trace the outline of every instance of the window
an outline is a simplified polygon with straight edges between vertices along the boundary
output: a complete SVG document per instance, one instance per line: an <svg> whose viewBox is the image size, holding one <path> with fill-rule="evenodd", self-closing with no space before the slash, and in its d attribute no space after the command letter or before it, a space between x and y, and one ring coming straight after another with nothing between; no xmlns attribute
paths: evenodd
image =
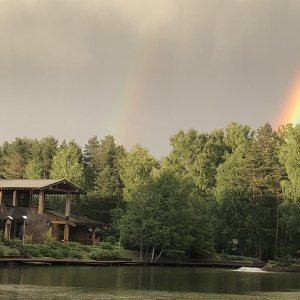
<svg viewBox="0 0 300 300"><path fill-rule="evenodd" d="M12 206L13 198L13 191L9 190L4 190L2 194L2 203L7 206Z"/></svg>
<svg viewBox="0 0 300 300"><path fill-rule="evenodd" d="M19 191L17 195L18 203L18 207L27 207L29 206L30 192L28 191L20 191L20 193Z"/></svg>

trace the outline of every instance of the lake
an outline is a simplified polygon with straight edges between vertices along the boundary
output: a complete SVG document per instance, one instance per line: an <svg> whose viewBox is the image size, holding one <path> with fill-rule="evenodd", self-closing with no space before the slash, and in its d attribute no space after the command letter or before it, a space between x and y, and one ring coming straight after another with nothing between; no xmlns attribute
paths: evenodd
<svg viewBox="0 0 300 300"><path fill-rule="evenodd" d="M29 266L5 267L1 266L0 271L0 299L70 299L74 300L81 299L157 299L161 300L186 299L283 299L300 299L300 273L243 272L231 269L204 268L190 267L148 267L126 266L106 267L70 266L66 267L58 266Z"/></svg>

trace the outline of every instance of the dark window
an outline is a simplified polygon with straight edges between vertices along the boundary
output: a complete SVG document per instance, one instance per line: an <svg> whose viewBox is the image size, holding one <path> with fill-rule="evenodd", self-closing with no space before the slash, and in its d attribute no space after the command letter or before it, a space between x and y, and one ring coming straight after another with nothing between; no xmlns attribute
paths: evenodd
<svg viewBox="0 0 300 300"><path fill-rule="evenodd" d="M64 241L64 230L65 226L61 224L59 224L58 227L58 240L60 241Z"/></svg>
<svg viewBox="0 0 300 300"><path fill-rule="evenodd" d="M4 190L2 194L2 196L3 204L7 206L12 206L13 200L13 191L5 190Z"/></svg>
<svg viewBox="0 0 300 300"><path fill-rule="evenodd" d="M29 191L20 191L22 192L18 192L17 196L18 202L18 207L28 207L29 203L30 195Z"/></svg>

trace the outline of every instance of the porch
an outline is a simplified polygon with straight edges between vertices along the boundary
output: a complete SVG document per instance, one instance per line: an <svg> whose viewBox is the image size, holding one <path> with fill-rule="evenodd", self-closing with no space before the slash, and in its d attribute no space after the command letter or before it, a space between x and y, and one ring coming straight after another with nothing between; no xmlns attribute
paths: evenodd
<svg viewBox="0 0 300 300"><path fill-rule="evenodd" d="M78 188L67 180L49 179L32 180L28 179L22 179L12 180L0 179L0 229L2 228L4 232L4 237L8 240L18 238L24 238L24 233L26 226L33 222L39 225L39 215L41 220L46 218L46 222L52 229L52 234L55 239L62 241L76 241L85 244L94 244L98 241L96 232L103 224L97 221L82 217L71 215L71 202L74 197L78 197L85 193L82 189ZM65 209L64 213L46 209L44 207L46 197L51 195L61 195L65 197ZM38 205L33 203L33 197L38 198Z"/></svg>

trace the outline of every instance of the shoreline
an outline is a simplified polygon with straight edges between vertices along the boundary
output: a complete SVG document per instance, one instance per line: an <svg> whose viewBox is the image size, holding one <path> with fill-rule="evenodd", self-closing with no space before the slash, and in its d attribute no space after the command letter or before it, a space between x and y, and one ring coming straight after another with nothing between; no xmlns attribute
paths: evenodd
<svg viewBox="0 0 300 300"><path fill-rule="evenodd" d="M221 261L208 261L186 262L146 262L134 261L128 258L110 259L95 260L89 259L57 259L48 257L38 258L29 258L22 256L19 257L15 256L11 257L7 256L2 256L0 259L0 264L13 265L45 265L43 266L59 265L72 266L70 265L85 266L157 266L164 267L162 266L175 267L209 267L237 269L243 267L252 267L263 268L266 264L263 262L256 262L252 263L248 262Z"/></svg>

